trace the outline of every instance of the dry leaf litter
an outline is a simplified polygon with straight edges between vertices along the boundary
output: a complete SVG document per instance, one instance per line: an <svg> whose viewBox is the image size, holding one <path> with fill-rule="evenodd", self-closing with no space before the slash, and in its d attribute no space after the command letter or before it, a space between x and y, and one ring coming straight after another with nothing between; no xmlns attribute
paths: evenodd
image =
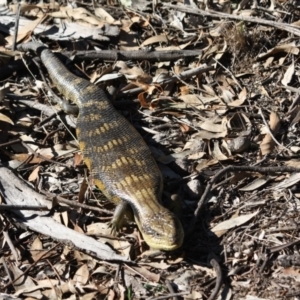
<svg viewBox="0 0 300 300"><path fill-rule="evenodd" d="M299 172L261 172L232 171L225 174L212 187L200 212L196 225L182 247L173 253L162 253L152 256L133 222L126 220L118 236L111 236L108 224L115 208L91 182L79 151L75 135L76 117L65 115L59 106L60 98L39 61L11 50L15 39L18 44L35 39L48 45L74 73L106 89L115 106L137 129L145 139L158 163L164 179L163 204L177 213L187 231L199 201L209 180L226 166L299 167L300 144L298 122L300 118L299 90L299 2L295 1L185 1L94 1L13 3L0 1L0 49L1 53L0 124L0 160L1 204L23 205L29 203L34 206L32 211L15 208L2 210L1 221L0 299L246 299L300 299L299 206ZM221 267L222 278L219 287L220 272L209 263L213 257ZM15 36L16 18L20 24Z"/></svg>

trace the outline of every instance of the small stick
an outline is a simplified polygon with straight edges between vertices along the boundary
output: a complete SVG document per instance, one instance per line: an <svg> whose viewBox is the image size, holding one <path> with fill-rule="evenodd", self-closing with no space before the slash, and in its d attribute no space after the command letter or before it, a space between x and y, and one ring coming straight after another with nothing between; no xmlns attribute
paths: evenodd
<svg viewBox="0 0 300 300"><path fill-rule="evenodd" d="M56 201L60 203L68 204L69 206L74 207L86 209L98 212L105 213L109 215L113 215L113 213L112 212L108 210L95 207L80 203L74 201L68 200L62 197L55 195L52 194L43 190L39 191L44 195L48 196L47 197L46 200L51 201Z"/></svg>
<svg viewBox="0 0 300 300"><path fill-rule="evenodd" d="M20 14L21 6L19 2L18 5L16 17L15 27L14 34L12 49L12 51L15 51L16 47L18 33L19 23Z"/></svg>
<svg viewBox="0 0 300 300"><path fill-rule="evenodd" d="M217 296L219 292L222 285L223 278L222 273L222 271L220 265L217 261L216 259L212 258L210 261L210 263L215 270L216 274L217 274L216 283L215 287L212 293L208 299L206 300L214 300Z"/></svg>
<svg viewBox="0 0 300 300"><path fill-rule="evenodd" d="M275 253L285 249L289 247L297 244L300 243L300 240L295 240L297 241L294 241L287 243L283 245L273 247L269 249L268 248L268 253Z"/></svg>
<svg viewBox="0 0 300 300"><path fill-rule="evenodd" d="M14 244L11 239L8 233L9 232L5 230L1 233L3 233L4 240L5 240L9 247L11 251L13 256L14 256L16 263L19 261L19 256L14 245ZM10 281L12 281L12 279L9 275ZM5 261L4 258L3 261Z"/></svg>
<svg viewBox="0 0 300 300"><path fill-rule="evenodd" d="M168 299L166 298L181 296L190 294L190 292L181 292L179 293L175 293L161 296L153 298L154 297L147 298L147 300L157 300Z"/></svg>
<svg viewBox="0 0 300 300"><path fill-rule="evenodd" d="M46 206L37 206L19 205L12 205L0 204L0 211L11 210L28 210L45 211L49 211L49 208Z"/></svg>
<svg viewBox="0 0 300 300"><path fill-rule="evenodd" d="M171 294L174 294L175 292L173 286L172 286L170 281L168 280L166 280L166 284L168 289ZM175 297L174 295L173 300L179 300L179 299L176 295Z"/></svg>

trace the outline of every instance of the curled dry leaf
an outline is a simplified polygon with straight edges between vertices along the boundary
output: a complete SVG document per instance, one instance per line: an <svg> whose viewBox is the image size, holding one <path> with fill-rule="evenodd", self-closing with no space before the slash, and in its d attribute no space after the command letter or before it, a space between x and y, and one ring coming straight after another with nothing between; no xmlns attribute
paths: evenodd
<svg viewBox="0 0 300 300"><path fill-rule="evenodd" d="M241 216L227 220L220 223L211 229L212 233L213 232L219 237L226 233L229 229L237 227L241 225L242 225L250 220L255 216L257 215L259 211L256 212L251 214Z"/></svg>
<svg viewBox="0 0 300 300"><path fill-rule="evenodd" d="M40 166L37 167L33 170L29 176L28 181L32 182L36 180L38 177L38 175L40 170Z"/></svg>
<svg viewBox="0 0 300 300"><path fill-rule="evenodd" d="M88 282L89 276L89 272L87 264L83 264L76 272L74 275L73 280L78 283L84 285Z"/></svg>
<svg viewBox="0 0 300 300"><path fill-rule="evenodd" d="M225 160L229 159L228 158L227 156L222 153L219 146L219 142L218 141L214 141L214 144L212 152L212 156L216 159L220 161Z"/></svg>
<svg viewBox="0 0 300 300"><path fill-rule="evenodd" d="M184 103L188 104L188 107L196 107L198 109L202 109L204 108L204 104L203 101L201 101L198 95L192 94L191 94L180 95L179 99L183 100Z"/></svg>
<svg viewBox="0 0 300 300"><path fill-rule="evenodd" d="M0 101L4 101L3 100L8 92L10 91L10 85L11 84L7 83L2 87L0 89ZM5 54L4 52L4 56L5 58ZM2 59L2 54L1 57Z"/></svg>
<svg viewBox="0 0 300 300"><path fill-rule="evenodd" d="M228 104L232 103L235 100L233 100L235 96L235 95L228 90L226 89L222 89L222 98L225 103Z"/></svg>
<svg viewBox="0 0 300 300"><path fill-rule="evenodd" d="M138 95L138 99L140 103L141 107L148 108L149 108L149 105L145 97L147 94L146 92L143 92Z"/></svg>
<svg viewBox="0 0 300 300"><path fill-rule="evenodd" d="M210 119L208 119L202 123L199 124L199 126L200 128L213 133L227 133L226 125L225 122L223 122L220 124Z"/></svg>
<svg viewBox="0 0 300 300"><path fill-rule="evenodd" d="M55 18L65 18L69 19L71 18L74 20L79 20L84 21L92 25L103 25L103 21L99 18L84 8L80 7L81 8L77 8L63 7L61 6L59 11L50 13L51 16Z"/></svg>
<svg viewBox="0 0 300 300"><path fill-rule="evenodd" d="M180 123L179 125L182 132L185 133L190 131L191 129L189 126L183 123Z"/></svg>
<svg viewBox="0 0 300 300"><path fill-rule="evenodd" d="M7 116L1 113L0 114L0 121L8 123L12 125L14 125L14 122Z"/></svg>
<svg viewBox="0 0 300 300"><path fill-rule="evenodd" d="M243 105L245 101L247 98L247 91L245 87L244 87L238 96L238 99L233 101L229 103L228 102L228 106L233 107L237 107Z"/></svg>
<svg viewBox="0 0 300 300"><path fill-rule="evenodd" d="M148 83L148 84L152 83L152 77L144 72L141 68L135 66L131 68L128 67L125 62L121 61L117 61L115 65L115 68L117 68L119 72L120 73L124 75L128 80L136 80L142 82Z"/></svg>
<svg viewBox="0 0 300 300"><path fill-rule="evenodd" d="M272 137L269 133L267 133L260 145L261 154L264 155L271 153L275 145L275 143ZM271 112L270 115L270 129L274 135L277 133L280 127L280 120L279 116L275 112Z"/></svg>
<svg viewBox="0 0 300 300"><path fill-rule="evenodd" d="M261 60L266 58L270 56L274 56L274 54L281 53L285 53L297 55L299 54L299 49L294 42L291 43L278 45L265 53L258 55L257 60Z"/></svg>
<svg viewBox="0 0 300 300"><path fill-rule="evenodd" d="M288 68L285 73L283 79L281 81L282 84L286 86L287 85L290 83L295 71L294 61L293 63L292 61L292 63Z"/></svg>
<svg viewBox="0 0 300 300"><path fill-rule="evenodd" d="M33 250L43 250L43 246L41 240L37 237L33 242L31 245L30 249Z"/></svg>
<svg viewBox="0 0 300 300"><path fill-rule="evenodd" d="M290 187L297 184L300 180L300 173L295 173L293 174L292 174L289 178L278 184L273 188L277 189L281 189Z"/></svg>
<svg viewBox="0 0 300 300"><path fill-rule="evenodd" d="M205 159L201 159L199 163L197 165L195 169L195 170L199 172L200 171L206 168L207 168L212 165L217 164L220 162L216 159L210 159L212 160Z"/></svg>
<svg viewBox="0 0 300 300"><path fill-rule="evenodd" d="M14 288L16 292L15 292L14 296L24 295L22 294L25 293L28 298L30 296L35 298L36 299L41 299L42 297L41 291L36 290L36 286L34 282L31 278L31 277L26 274L15 265L14 264L10 264L9 270L13 276L13 278L18 278L18 279L14 281Z"/></svg>
<svg viewBox="0 0 300 300"><path fill-rule="evenodd" d="M155 43L159 43L163 42L167 43L168 41L168 39L166 35L157 35L152 37L151 37L144 41L141 45L141 47L144 47Z"/></svg>
<svg viewBox="0 0 300 300"><path fill-rule="evenodd" d="M110 24L112 24L116 21L115 20L107 11L100 7L97 8L96 7L94 11L96 16L100 18L100 20L104 21Z"/></svg>
<svg viewBox="0 0 300 300"><path fill-rule="evenodd" d="M238 189L241 191L253 191L261 187L267 183L268 181L268 177L264 176L260 178L257 178L253 181L245 186L241 188Z"/></svg>

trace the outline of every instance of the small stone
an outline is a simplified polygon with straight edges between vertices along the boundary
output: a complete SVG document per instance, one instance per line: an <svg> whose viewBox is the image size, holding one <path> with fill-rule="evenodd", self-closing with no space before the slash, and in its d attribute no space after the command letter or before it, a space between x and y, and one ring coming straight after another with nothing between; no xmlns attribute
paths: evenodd
<svg viewBox="0 0 300 300"><path fill-rule="evenodd" d="M188 196L192 199L196 199L200 197L201 196L202 186L199 180L197 179L193 179L187 183L187 190Z"/></svg>
<svg viewBox="0 0 300 300"><path fill-rule="evenodd" d="M242 136L235 138L227 142L229 150L233 153L238 153L242 152L247 149L250 145L250 141L249 137L245 136Z"/></svg>

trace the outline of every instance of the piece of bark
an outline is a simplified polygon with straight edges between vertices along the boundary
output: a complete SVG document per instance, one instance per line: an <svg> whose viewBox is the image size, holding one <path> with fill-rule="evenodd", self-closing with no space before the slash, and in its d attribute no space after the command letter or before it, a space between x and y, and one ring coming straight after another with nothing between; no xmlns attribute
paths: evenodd
<svg viewBox="0 0 300 300"><path fill-rule="evenodd" d="M14 211L17 222L31 230L42 234L69 245L74 246L78 249L101 260L112 261L128 261L126 258L117 254L108 246L90 237L75 231L57 222L52 218L46 216L48 212L30 211L22 210L24 211ZM50 209L49 201L46 201L43 196L37 193L33 190L25 183L15 175L12 171L0 164L0 193L7 204L14 205L35 205L48 206Z"/></svg>
<svg viewBox="0 0 300 300"><path fill-rule="evenodd" d="M60 53L68 57L74 56L75 59L97 59L113 61L120 60L125 61L132 60L136 60L141 61L139 60L156 61L156 62L163 61L172 61L184 58L188 58L195 57L201 54L201 50L173 50L151 51L140 50L132 51L124 51L104 50L101 51L64 51Z"/></svg>

